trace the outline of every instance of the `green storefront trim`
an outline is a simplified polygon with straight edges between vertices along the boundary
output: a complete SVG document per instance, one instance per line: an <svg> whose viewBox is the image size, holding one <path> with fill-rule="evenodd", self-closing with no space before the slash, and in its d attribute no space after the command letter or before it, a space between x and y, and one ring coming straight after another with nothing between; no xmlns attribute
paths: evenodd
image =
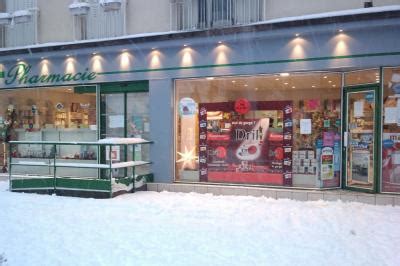
<svg viewBox="0 0 400 266"><path fill-rule="evenodd" d="M35 190L46 189L54 189L54 178L33 178L29 179L17 179L11 180L11 189L14 190L35 189Z"/></svg>
<svg viewBox="0 0 400 266"><path fill-rule="evenodd" d="M115 93L136 92L148 92L149 90L149 84L148 79L144 81L125 82L121 82L105 83L100 85L100 92L103 94ZM74 87L74 93L82 94L87 93L96 93L96 87L95 85L89 86L78 86Z"/></svg>
<svg viewBox="0 0 400 266"><path fill-rule="evenodd" d="M356 85L344 87L342 94L343 103L342 114L342 141L344 138L344 133L350 129L348 129L349 125L347 124L348 106L347 95L350 93L373 91L375 94L375 112L374 116L375 124L373 129L374 133L374 181L373 188L369 189L355 186L347 186L347 160L346 151L345 147L342 151L342 188L344 189L356 191L360 192L375 193L379 192L379 181L381 178L381 174L380 170L381 160L380 154L381 154L381 111L381 92L379 84L366 84L364 85Z"/></svg>
<svg viewBox="0 0 400 266"><path fill-rule="evenodd" d="M371 57L394 56L399 56L400 52L386 52L382 53L369 53L348 55L338 56L332 56L316 57L293 59L272 60L260 61L244 62L240 63L220 64L199 65L195 66L179 67L158 68L146 69L141 69L120 71L100 72L96 75L105 75L122 74L131 73L154 72L166 71L187 70L200 69L209 68L232 67L248 66L255 65L259 65L278 64L287 63L306 62L313 61L336 60L346 59L365 58Z"/></svg>
<svg viewBox="0 0 400 266"><path fill-rule="evenodd" d="M85 179L61 178L56 178L56 181L54 185L54 178L30 178L32 179L11 180L11 190L38 190L42 189L55 190L64 190L62 189L71 190L93 191L106 192L111 192L111 185L109 180Z"/></svg>
<svg viewBox="0 0 400 266"><path fill-rule="evenodd" d="M109 180L91 179L85 179L63 178L56 178L56 189L59 190L64 190L62 189L71 190L96 191L106 192L110 192L111 190L111 184Z"/></svg>

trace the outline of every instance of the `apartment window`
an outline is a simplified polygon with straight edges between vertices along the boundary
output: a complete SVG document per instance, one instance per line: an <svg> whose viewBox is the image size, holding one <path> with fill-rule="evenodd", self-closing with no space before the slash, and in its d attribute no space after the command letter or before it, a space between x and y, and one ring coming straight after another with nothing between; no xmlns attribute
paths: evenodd
<svg viewBox="0 0 400 266"><path fill-rule="evenodd" d="M265 0L171 0L171 27L175 30L184 30L221 27L251 23L263 20L264 14L264 8Z"/></svg>
<svg viewBox="0 0 400 266"><path fill-rule="evenodd" d="M87 17L85 16L74 16L74 39L77 40L83 40L87 39Z"/></svg>
<svg viewBox="0 0 400 266"><path fill-rule="evenodd" d="M76 1L68 7L74 17L74 38L78 40L115 37L125 35L126 31L126 0L119 1L105 0L88 0L84 1Z"/></svg>
<svg viewBox="0 0 400 266"><path fill-rule="evenodd" d="M2 12L9 15L9 21L0 26L0 38L1 42L0 45L9 47L18 46L22 46L27 45L34 44L38 42L38 17L39 11L37 7L37 0L3 0L0 5Z"/></svg>

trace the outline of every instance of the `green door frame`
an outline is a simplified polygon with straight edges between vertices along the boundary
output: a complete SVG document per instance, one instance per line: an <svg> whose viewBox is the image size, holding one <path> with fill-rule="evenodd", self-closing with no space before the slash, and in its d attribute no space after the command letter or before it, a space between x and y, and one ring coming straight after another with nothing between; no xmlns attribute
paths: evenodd
<svg viewBox="0 0 400 266"><path fill-rule="evenodd" d="M134 82L128 82L110 83L100 84L100 96L107 94L123 94L124 96L124 137L127 137L127 123L126 119L127 109L127 93L145 92L149 92L149 81L136 81ZM105 134L105 117L101 115L105 113L105 108L104 103L100 100L100 137Z"/></svg>
<svg viewBox="0 0 400 266"><path fill-rule="evenodd" d="M381 93L379 84L368 84L366 85L362 85L348 86L343 88L342 95L343 102L342 123L342 180L342 188L345 189L363 192L373 193L377 193L379 190L379 183L381 171L381 155L380 157L381 149ZM347 97L349 93L362 92L366 92L368 91L373 91L375 94L374 104L375 104L375 115L374 136L374 184L372 189L361 188L359 187L348 186L346 181L347 177L347 149L344 142L345 138L344 136L348 129L347 119L348 111L348 104Z"/></svg>
<svg viewBox="0 0 400 266"><path fill-rule="evenodd" d="M110 83L100 84L99 89L100 93L99 94L100 111L99 116L100 116L99 131L100 132L99 137L101 138L105 135L106 129L105 124L106 126L106 118L103 114L105 113L106 108L105 104L102 100L102 95L113 94L123 94L124 98L123 102L124 108L124 137L127 137L127 93L132 93L149 92L149 81L136 81L134 82L126 82ZM101 160L105 160L105 150L103 146L100 151L101 157L100 155ZM127 149L124 149L124 155L127 159ZM125 177L126 175L127 169L125 169Z"/></svg>

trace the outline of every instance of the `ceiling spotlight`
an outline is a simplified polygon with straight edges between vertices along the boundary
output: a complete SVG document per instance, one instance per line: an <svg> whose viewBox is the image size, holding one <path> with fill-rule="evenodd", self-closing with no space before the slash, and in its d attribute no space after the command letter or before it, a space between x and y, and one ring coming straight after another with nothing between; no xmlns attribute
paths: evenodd
<svg viewBox="0 0 400 266"><path fill-rule="evenodd" d="M296 32L295 37L299 37L300 35L301 34L297 33Z"/></svg>
<svg viewBox="0 0 400 266"><path fill-rule="evenodd" d="M343 29L339 29L338 32L342 33L344 30Z"/></svg>
<svg viewBox="0 0 400 266"><path fill-rule="evenodd" d="M291 74L287 73L280 73L280 76L283 77L287 77Z"/></svg>
<svg viewBox="0 0 400 266"><path fill-rule="evenodd" d="M212 77L208 77L205 79L210 80L214 80L216 78Z"/></svg>
<svg viewBox="0 0 400 266"><path fill-rule="evenodd" d="M244 87L248 87L248 84L244 84Z"/></svg>
<svg viewBox="0 0 400 266"><path fill-rule="evenodd" d="M291 87L294 89L297 87L293 86Z"/></svg>
<svg viewBox="0 0 400 266"><path fill-rule="evenodd" d="M312 85L312 88L316 88L316 86L314 85Z"/></svg>
<svg viewBox="0 0 400 266"><path fill-rule="evenodd" d="M223 42L222 41L218 41L218 44L222 44Z"/></svg>
<svg viewBox="0 0 400 266"><path fill-rule="evenodd" d="M279 78L274 79L277 81L279 81Z"/></svg>
<svg viewBox="0 0 400 266"><path fill-rule="evenodd" d="M327 82L332 83L332 81L330 80Z"/></svg>
<svg viewBox="0 0 400 266"><path fill-rule="evenodd" d="M232 83L236 83L236 81L234 80L232 80Z"/></svg>
<svg viewBox="0 0 400 266"><path fill-rule="evenodd" d="M186 47L189 45L187 44L182 45L185 47Z"/></svg>
<svg viewBox="0 0 400 266"><path fill-rule="evenodd" d="M327 76L322 77L325 79L327 79Z"/></svg>
<svg viewBox="0 0 400 266"><path fill-rule="evenodd" d="M290 83L286 82L285 81L284 85L288 85Z"/></svg>

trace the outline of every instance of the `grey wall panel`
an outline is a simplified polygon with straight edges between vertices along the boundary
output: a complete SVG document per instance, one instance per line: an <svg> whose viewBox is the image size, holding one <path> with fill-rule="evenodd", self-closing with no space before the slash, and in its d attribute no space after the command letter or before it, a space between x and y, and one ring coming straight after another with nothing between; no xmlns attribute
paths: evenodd
<svg viewBox="0 0 400 266"><path fill-rule="evenodd" d="M173 153L174 149L173 134L173 119L172 100L173 96L172 83L172 79L163 79L161 80L151 80L149 84L150 104L150 139L155 142L151 146L150 157L153 163L152 168L154 174L155 182L164 182L168 183L173 181Z"/></svg>

